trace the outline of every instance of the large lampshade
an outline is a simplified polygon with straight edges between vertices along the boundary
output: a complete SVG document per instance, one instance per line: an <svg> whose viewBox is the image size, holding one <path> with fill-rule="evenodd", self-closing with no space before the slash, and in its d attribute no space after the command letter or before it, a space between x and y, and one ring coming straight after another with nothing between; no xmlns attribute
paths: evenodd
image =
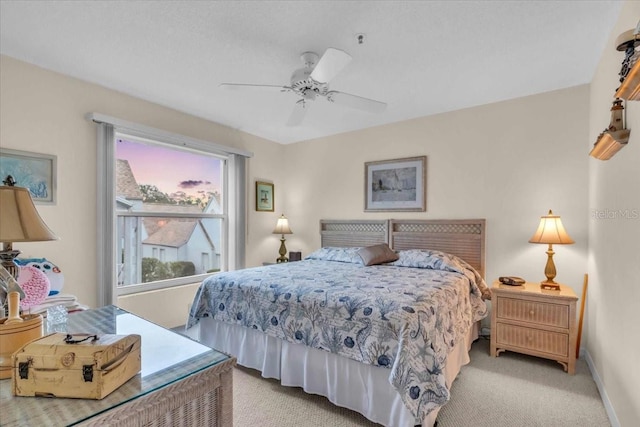
<svg viewBox="0 0 640 427"><path fill-rule="evenodd" d="M276 226L273 232L273 234L292 234L292 232L289 226L288 220L283 214L277 221L277 222Z"/></svg>
<svg viewBox="0 0 640 427"><path fill-rule="evenodd" d="M545 216L542 216L537 230L533 236L529 240L530 243L550 244L572 244L574 242L568 234L562 224L560 216L554 215L550 209L549 214Z"/></svg>
<svg viewBox="0 0 640 427"><path fill-rule="evenodd" d="M29 191L25 188L12 186L0 186L0 242L6 243L57 240L56 236L46 225L38 213L31 198Z"/></svg>

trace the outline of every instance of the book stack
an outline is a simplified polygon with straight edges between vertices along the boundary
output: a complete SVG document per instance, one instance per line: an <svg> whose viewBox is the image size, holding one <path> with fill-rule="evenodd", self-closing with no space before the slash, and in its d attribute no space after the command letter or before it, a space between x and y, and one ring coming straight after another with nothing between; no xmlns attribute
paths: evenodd
<svg viewBox="0 0 640 427"><path fill-rule="evenodd" d="M56 306L64 306L68 313L81 310L87 310L89 307L78 302L75 295L67 294L57 294L55 295L49 296L40 304L32 306L26 311L32 314L40 314L45 318L47 315L47 309Z"/></svg>

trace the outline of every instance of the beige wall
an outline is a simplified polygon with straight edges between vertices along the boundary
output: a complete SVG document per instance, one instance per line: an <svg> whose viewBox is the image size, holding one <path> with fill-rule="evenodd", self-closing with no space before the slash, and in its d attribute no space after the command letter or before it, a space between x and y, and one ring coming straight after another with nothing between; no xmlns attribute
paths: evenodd
<svg viewBox="0 0 640 427"><path fill-rule="evenodd" d="M42 205L36 206L44 220L60 239L54 242L20 243L13 246L22 251L24 256L44 256L58 264L66 277L63 292L76 295L82 303L95 307L97 299L96 278L96 161L96 127L84 118L88 112L97 112L168 131L239 148L254 152L254 157L249 160L249 181L247 256L248 265L258 265L269 251L277 251L278 239L270 234L277 220L278 213L256 213L254 209L254 182L256 178L272 180L278 189L285 183L279 165L283 146L266 140L85 82L42 69L5 56L0 56L0 147L57 155L58 166L57 181L57 202L54 206ZM193 297L193 287L184 287L179 295L156 293L150 298L146 294L144 298L128 297L120 302L128 308L166 326L183 325L186 314L186 302Z"/></svg>
<svg viewBox="0 0 640 427"><path fill-rule="evenodd" d="M587 355L595 369L605 400L615 412L619 426L635 426L640 424L640 344L638 328L640 317L638 306L640 299L640 102L632 101L626 103L627 127L632 130L628 145L608 161L590 159L589 232L588 270L590 278L588 290L586 316L586 343ZM584 142L583 152L589 150L600 132L608 126L610 119L609 111L618 82L623 53L617 51L614 44L615 38L622 32L635 27L640 17L640 2L627 0L621 12L619 21L612 33L591 85L590 98L590 125L589 140ZM598 219L597 212L607 217ZM627 211L630 216L619 215Z"/></svg>
<svg viewBox="0 0 640 427"><path fill-rule="evenodd" d="M487 280L492 281L500 275L518 275L533 281L544 279L547 246L529 244L528 240L536 230L540 217L550 209L561 216L576 245L554 247L559 280L571 286L579 293L586 268L587 235L588 159L584 152L584 143L588 138L588 85L398 123L287 146L286 157L287 182L286 193L287 214L295 234L290 237L288 247L300 249L306 254L319 246L318 221L322 218L336 219L365 218L487 218ZM364 162L410 156L427 155L427 213L363 213Z"/></svg>

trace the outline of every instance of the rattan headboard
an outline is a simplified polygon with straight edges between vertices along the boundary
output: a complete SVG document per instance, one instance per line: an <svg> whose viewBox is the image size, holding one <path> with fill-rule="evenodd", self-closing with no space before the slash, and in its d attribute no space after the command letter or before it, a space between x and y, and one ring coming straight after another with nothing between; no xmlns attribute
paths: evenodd
<svg viewBox="0 0 640 427"><path fill-rule="evenodd" d="M480 273L484 279L485 273L485 219L473 219L471 220L390 220L390 237L389 246L395 250L410 249L432 249L450 253L459 257L466 261Z"/></svg>
<svg viewBox="0 0 640 427"><path fill-rule="evenodd" d="M352 247L367 246L389 242L389 220L320 220L321 247Z"/></svg>
<svg viewBox="0 0 640 427"><path fill-rule="evenodd" d="M485 219L459 220L395 220L320 220L321 246L349 247L368 246L381 243L388 243L393 250L411 249L432 249L450 253L464 259L484 277L485 273Z"/></svg>

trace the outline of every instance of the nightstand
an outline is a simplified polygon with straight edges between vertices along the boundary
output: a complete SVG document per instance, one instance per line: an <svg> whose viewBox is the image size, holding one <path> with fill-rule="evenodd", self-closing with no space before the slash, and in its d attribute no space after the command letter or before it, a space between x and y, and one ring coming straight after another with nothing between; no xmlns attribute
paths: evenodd
<svg viewBox="0 0 640 427"><path fill-rule="evenodd" d="M562 284L559 291L541 290L539 283L526 283L521 286L512 286L504 285L496 281L491 288L492 296L491 337L491 355L496 357L503 351L507 350L544 358L555 360L563 366L565 371L572 375L575 373L575 350L577 334L576 321L576 309L577 297L571 288Z"/></svg>

